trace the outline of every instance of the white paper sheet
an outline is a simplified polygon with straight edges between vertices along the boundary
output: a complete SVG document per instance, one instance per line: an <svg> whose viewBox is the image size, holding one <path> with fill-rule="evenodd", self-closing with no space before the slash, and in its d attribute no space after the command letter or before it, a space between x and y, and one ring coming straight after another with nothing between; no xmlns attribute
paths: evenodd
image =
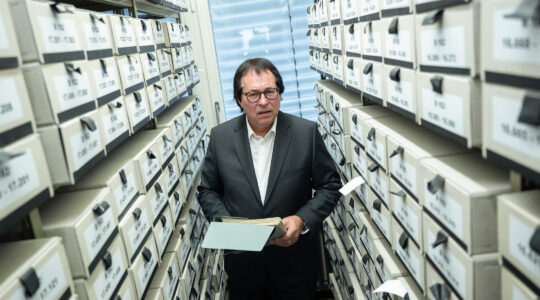
<svg viewBox="0 0 540 300"><path fill-rule="evenodd" d="M389 280L385 282L382 285L375 289L374 293L388 293L396 295L400 297L404 297L407 292L407 291L403 285L399 280Z"/></svg>
<svg viewBox="0 0 540 300"><path fill-rule="evenodd" d="M361 176L359 176L354 178L342 187L342 188L338 191L344 195L347 195L357 187L366 182L365 181Z"/></svg>

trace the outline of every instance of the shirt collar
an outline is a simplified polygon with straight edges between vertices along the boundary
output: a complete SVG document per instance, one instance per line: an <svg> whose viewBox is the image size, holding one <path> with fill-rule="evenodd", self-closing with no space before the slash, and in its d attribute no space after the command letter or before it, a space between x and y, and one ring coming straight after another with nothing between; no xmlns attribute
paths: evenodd
<svg viewBox="0 0 540 300"><path fill-rule="evenodd" d="M247 115L246 116L245 121L246 119L247 128L248 138L250 138L253 136L257 137L257 136L251 127L248 120ZM271 132L275 134L276 133L277 121L277 115L276 117L271 128L264 137L268 136Z"/></svg>

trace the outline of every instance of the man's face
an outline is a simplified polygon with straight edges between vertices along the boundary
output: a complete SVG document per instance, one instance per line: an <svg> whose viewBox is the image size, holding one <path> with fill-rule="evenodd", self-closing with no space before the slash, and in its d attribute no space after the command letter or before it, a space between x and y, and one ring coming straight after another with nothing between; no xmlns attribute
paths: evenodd
<svg viewBox="0 0 540 300"><path fill-rule="evenodd" d="M272 100L267 99L264 93L262 93L258 101L254 103L249 102L244 94L241 97L240 105L243 109L254 132L258 135L263 136L270 130L277 115L279 110L281 98L281 93L276 99ZM253 91L264 92L266 89L277 88L275 77L269 70L265 70L258 74L252 70L246 73L241 79L242 87L242 93L247 93Z"/></svg>

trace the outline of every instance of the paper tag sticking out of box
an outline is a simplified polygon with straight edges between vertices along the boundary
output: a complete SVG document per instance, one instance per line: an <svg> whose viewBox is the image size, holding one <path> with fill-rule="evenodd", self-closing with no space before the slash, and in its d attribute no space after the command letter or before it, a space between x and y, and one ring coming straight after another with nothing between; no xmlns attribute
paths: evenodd
<svg viewBox="0 0 540 300"><path fill-rule="evenodd" d="M354 178L342 187L342 188L338 191L344 195L347 195L357 187L365 183L365 180L360 176Z"/></svg>
<svg viewBox="0 0 540 300"><path fill-rule="evenodd" d="M400 297L404 297L407 293L407 291L403 285L399 280L389 280L385 282L382 285L375 289L374 293L388 293L396 295Z"/></svg>

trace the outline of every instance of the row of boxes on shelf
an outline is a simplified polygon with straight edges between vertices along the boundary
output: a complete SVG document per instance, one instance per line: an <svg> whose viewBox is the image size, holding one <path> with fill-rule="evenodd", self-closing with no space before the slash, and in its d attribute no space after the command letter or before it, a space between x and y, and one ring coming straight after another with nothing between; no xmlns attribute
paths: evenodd
<svg viewBox="0 0 540 300"><path fill-rule="evenodd" d="M329 53L364 59L402 67L427 72L436 72L473 77L481 75L482 79L488 82L538 90L540 79L539 73L540 63L538 58L537 35L533 33L539 30L539 25L533 21L534 17L519 17L518 7L528 8L527 4L517 0L500 0L485 2L471 2L466 4L455 6L466 1L418 1L417 5L429 5L429 10L436 9L436 3L453 6L428 12L424 9L412 15L409 9L396 14L383 14L383 19L379 18L377 1L369 0L341 2L341 11L353 11L347 16L356 16L343 21L340 17L340 1L329 1L330 10L331 14L323 14L326 18L311 21L308 31L310 48L322 52L319 57ZM382 1L384 6L410 6L410 1ZM326 7L328 1L324 0L307 10L309 18L314 6ZM372 17L363 20L367 15ZM329 15L332 19L328 23ZM327 11L322 8L318 11Z"/></svg>
<svg viewBox="0 0 540 300"><path fill-rule="evenodd" d="M174 48L191 45L191 35L188 27L184 25L166 21L137 19L123 16L86 11L77 9L71 5L54 2L26 0L11 0L2 2L2 21L0 26L6 34L1 42L2 46L0 52L0 68L17 67L21 60L25 63L37 61L41 63L48 63L110 57L114 55L123 55L149 52L164 48Z"/></svg>

